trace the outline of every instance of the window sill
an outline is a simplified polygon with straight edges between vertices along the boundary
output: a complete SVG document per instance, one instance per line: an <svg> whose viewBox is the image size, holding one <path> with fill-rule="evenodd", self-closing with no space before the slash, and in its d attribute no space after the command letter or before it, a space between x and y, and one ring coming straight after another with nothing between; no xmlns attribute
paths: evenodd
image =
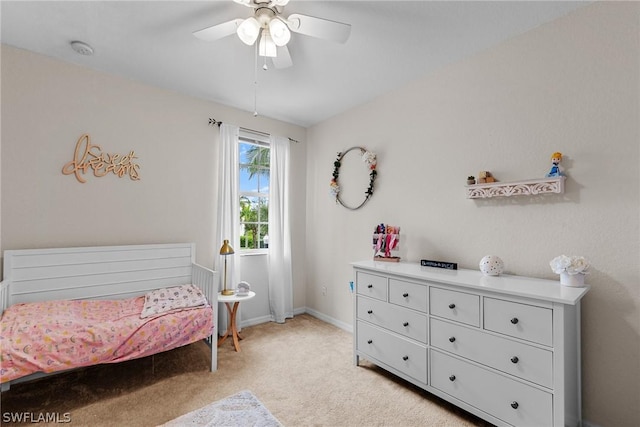
<svg viewBox="0 0 640 427"><path fill-rule="evenodd" d="M259 249L255 250L243 250L238 252L241 257L246 256L263 256L268 255L268 249Z"/></svg>

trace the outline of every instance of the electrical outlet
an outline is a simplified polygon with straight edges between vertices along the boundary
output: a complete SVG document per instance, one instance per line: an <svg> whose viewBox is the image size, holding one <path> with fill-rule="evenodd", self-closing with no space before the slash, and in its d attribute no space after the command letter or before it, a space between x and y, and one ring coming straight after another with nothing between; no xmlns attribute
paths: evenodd
<svg viewBox="0 0 640 427"><path fill-rule="evenodd" d="M325 296L326 296L327 292L327 288L326 286L322 286L322 295Z"/></svg>

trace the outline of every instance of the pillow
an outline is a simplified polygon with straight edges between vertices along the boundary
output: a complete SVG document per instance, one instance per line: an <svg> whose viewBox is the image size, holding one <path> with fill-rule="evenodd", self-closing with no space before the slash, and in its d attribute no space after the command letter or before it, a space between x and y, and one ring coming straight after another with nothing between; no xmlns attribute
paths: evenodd
<svg viewBox="0 0 640 427"><path fill-rule="evenodd" d="M174 311L179 311L201 307L208 305L206 298L200 289L197 286L190 284L173 287L159 289L148 292L145 296L145 300L140 317L145 318Z"/></svg>

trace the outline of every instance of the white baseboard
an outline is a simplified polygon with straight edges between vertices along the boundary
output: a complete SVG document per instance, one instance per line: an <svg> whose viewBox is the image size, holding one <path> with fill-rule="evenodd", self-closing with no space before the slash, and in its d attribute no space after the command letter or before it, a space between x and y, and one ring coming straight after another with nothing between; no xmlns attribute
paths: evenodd
<svg viewBox="0 0 640 427"><path fill-rule="evenodd" d="M353 326L340 321L310 308L303 307L294 310L294 315L308 314L325 322L333 325L350 333L353 333ZM239 331L243 328L273 321L272 316L262 316L254 318L242 320L239 324ZM594 427L600 427L598 426L591 426Z"/></svg>
<svg viewBox="0 0 640 427"><path fill-rule="evenodd" d="M252 326L264 323L270 322L273 320L271 316L263 316L259 317L248 319L241 321L239 325L241 327L239 328Z"/></svg>
<svg viewBox="0 0 640 427"><path fill-rule="evenodd" d="M247 327L270 322L275 321L271 315L266 315L264 316L242 320L239 324L240 329L244 327ZM304 314L306 312L304 307L300 309L296 309L293 314L296 315Z"/></svg>
<svg viewBox="0 0 640 427"><path fill-rule="evenodd" d="M294 309L294 315L306 314L306 309L305 307L301 307L303 308Z"/></svg>
<svg viewBox="0 0 640 427"><path fill-rule="evenodd" d="M594 423L588 422L590 421L583 420L582 425L582 427L603 427L599 425Z"/></svg>
<svg viewBox="0 0 640 427"><path fill-rule="evenodd" d="M305 312L310 315L324 321L325 322L333 325L350 333L353 333L353 326L328 316L315 310L306 307Z"/></svg>

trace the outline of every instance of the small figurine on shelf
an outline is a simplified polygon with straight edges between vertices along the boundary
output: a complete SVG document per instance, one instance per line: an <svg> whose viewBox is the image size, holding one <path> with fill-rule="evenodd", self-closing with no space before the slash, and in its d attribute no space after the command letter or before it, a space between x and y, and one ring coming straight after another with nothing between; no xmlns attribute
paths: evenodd
<svg viewBox="0 0 640 427"><path fill-rule="evenodd" d="M552 165L550 170L546 175L546 177L555 177L564 176L564 174L560 165L560 164L562 160L562 153L558 152L554 152L551 157L551 159Z"/></svg>
<svg viewBox="0 0 640 427"><path fill-rule="evenodd" d="M468 176L467 181L467 185L473 185L477 182L475 182L475 177L473 176Z"/></svg>
<svg viewBox="0 0 640 427"><path fill-rule="evenodd" d="M491 173L492 172L486 171L480 171L478 174L478 178L477 183L479 184L490 183L497 182Z"/></svg>
<svg viewBox="0 0 640 427"><path fill-rule="evenodd" d="M375 227L373 238L374 261L384 261L399 262L401 257L392 256L391 251L399 250L398 246L400 238L400 227L381 224Z"/></svg>
<svg viewBox="0 0 640 427"><path fill-rule="evenodd" d="M236 292L236 296L248 296L250 291L251 287L249 283L245 281L242 281L238 284Z"/></svg>

